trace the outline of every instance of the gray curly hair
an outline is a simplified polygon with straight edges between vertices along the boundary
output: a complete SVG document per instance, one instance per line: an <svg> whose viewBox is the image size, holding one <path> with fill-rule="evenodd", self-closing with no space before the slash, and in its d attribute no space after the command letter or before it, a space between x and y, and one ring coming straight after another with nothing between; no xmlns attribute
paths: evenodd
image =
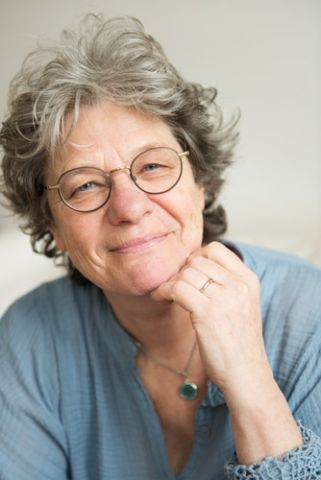
<svg viewBox="0 0 321 480"><path fill-rule="evenodd" d="M216 90L185 81L166 57L160 44L146 33L140 21L131 17L117 17L106 20L100 15L89 14L82 20L78 31L64 31L60 43L38 48L29 54L18 73L11 82L9 100L9 113L0 132L0 143L4 153L2 161L2 191L11 209L23 219L22 229L31 236L32 249L49 257L66 259L70 273L79 280L83 278L57 248L49 228L52 218L43 184L48 165L68 136L64 126L66 115L71 115L75 126L82 105L94 105L103 100L107 100L134 107L140 110L157 116L168 124L182 148L190 150L189 159L193 169L195 180L204 186L206 202L204 213L204 243L216 239L226 231L226 218L224 209L216 202L224 181L223 172L231 162L233 149L237 138L235 127L238 115L225 125L221 110L215 102Z"/></svg>

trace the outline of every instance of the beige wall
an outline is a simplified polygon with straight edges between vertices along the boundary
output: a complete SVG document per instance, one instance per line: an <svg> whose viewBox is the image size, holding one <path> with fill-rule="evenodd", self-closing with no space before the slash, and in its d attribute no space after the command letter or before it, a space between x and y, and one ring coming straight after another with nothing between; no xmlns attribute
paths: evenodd
<svg viewBox="0 0 321 480"><path fill-rule="evenodd" d="M167 0L106 0L102 1L68 0L47 1L43 0L0 0L0 60L1 64L0 91L0 115L4 115L9 80L19 66L24 56L36 43L38 37L57 37L62 27L75 24L82 14L91 11L100 11L107 15L128 14L137 16L144 22L147 29L160 40L171 59L187 78L218 87L219 100L228 113L238 106L242 110L241 136L236 165L229 173L227 185L222 197L230 218L229 237L299 254L321 266L321 163L320 159L321 73L320 55L321 45L321 2L317 0L201 0L197 1ZM6 218L2 210L0 221L0 314L15 297L44 280L62 273L52 267L50 261L32 254L27 239L19 232L15 222Z"/></svg>

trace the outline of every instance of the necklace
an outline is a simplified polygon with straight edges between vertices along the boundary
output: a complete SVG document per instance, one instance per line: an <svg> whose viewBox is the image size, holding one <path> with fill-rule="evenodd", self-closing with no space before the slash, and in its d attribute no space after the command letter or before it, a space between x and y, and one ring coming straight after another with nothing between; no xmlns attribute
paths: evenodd
<svg viewBox="0 0 321 480"><path fill-rule="evenodd" d="M182 384L179 389L179 395L185 400L193 400L197 397L198 393L198 386L188 380L188 373L195 350L197 344L195 339L192 349L190 353L186 364L183 370L178 370L164 363L159 359L153 355L142 346L140 342L135 341L137 348L157 364L170 371L184 378L184 382Z"/></svg>

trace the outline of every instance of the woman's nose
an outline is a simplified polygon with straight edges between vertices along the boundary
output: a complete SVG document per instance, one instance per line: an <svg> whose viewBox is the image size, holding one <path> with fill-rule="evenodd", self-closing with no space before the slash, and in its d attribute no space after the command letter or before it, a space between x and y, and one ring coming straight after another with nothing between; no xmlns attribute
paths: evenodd
<svg viewBox="0 0 321 480"><path fill-rule="evenodd" d="M126 223L138 223L144 215L152 211L153 207L153 202L149 199L148 195L139 189L132 180L127 169L114 173L112 180L112 185L111 194L107 204L107 213L109 220L112 224Z"/></svg>

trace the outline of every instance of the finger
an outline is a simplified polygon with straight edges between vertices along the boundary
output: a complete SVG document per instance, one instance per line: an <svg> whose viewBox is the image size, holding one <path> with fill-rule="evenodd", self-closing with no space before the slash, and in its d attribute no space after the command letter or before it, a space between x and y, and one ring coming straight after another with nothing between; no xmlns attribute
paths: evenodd
<svg viewBox="0 0 321 480"><path fill-rule="evenodd" d="M195 257L200 255L213 261L231 273L236 275L249 281L258 281L256 274L250 270L238 256L223 244L215 241L196 251L192 254L191 258Z"/></svg>
<svg viewBox="0 0 321 480"><path fill-rule="evenodd" d="M160 301L166 300L175 302L188 312L196 314L199 314L204 311L205 313L205 308L208 307L208 298L196 288L188 283L182 280L178 280L174 282L166 282L164 283L154 291L151 293L151 297L155 300Z"/></svg>
<svg viewBox="0 0 321 480"><path fill-rule="evenodd" d="M200 256L195 256L190 258L187 265L186 270L190 269L194 271L200 272L208 278L212 278L215 282L221 285L230 285L234 283L235 275L230 272L225 268L218 264L214 261L206 257Z"/></svg>
<svg viewBox="0 0 321 480"><path fill-rule="evenodd" d="M200 290L209 279L209 275L208 275L200 269L194 268L192 267L194 266L188 266L183 269L180 273L180 276L175 280L182 280L189 284L198 290Z"/></svg>
<svg viewBox="0 0 321 480"><path fill-rule="evenodd" d="M229 291L229 296L237 294L238 284L239 280L234 278L231 274L228 274L230 281L224 285L222 278L215 274L215 269L216 265L214 263L214 270L210 265L205 274L203 269L195 269L191 267L185 268L181 273L180 279L197 289L201 293L209 298L215 298L216 302L225 295L223 290ZM201 258L206 264L213 264L213 262L207 259Z"/></svg>
<svg viewBox="0 0 321 480"><path fill-rule="evenodd" d="M181 273L183 279L194 286L199 289L201 284L202 278L206 283L206 279L210 279L214 281L217 293L219 293L219 297L216 295L215 299L216 301L224 295L223 289L227 291L229 296L232 296L241 300L241 298L245 299L248 295L255 296L259 295L260 286L259 281L255 274L249 270L247 274L239 275L231 272L219 265L214 261L204 257L197 256L190 259L187 266ZM214 288L213 284L208 286L203 293L210 298L214 296ZM221 290L217 292L217 286L221 286Z"/></svg>
<svg viewBox="0 0 321 480"><path fill-rule="evenodd" d="M231 298L227 291L221 287L213 282L203 293L193 287L193 286L181 280L176 282L168 282L160 287L156 291L152 293L152 297L160 301L172 301L189 313L193 327L198 331L205 326L209 327L218 321L218 325L226 319L225 310L225 306L231 302ZM211 288L211 298L206 295ZM215 302L213 304L213 298L215 298Z"/></svg>
<svg viewBox="0 0 321 480"><path fill-rule="evenodd" d="M230 269L236 266L240 267L240 266L244 265L243 261L233 252L228 248L220 242L214 241L194 251L191 257L201 255L208 258L214 260L223 267Z"/></svg>

